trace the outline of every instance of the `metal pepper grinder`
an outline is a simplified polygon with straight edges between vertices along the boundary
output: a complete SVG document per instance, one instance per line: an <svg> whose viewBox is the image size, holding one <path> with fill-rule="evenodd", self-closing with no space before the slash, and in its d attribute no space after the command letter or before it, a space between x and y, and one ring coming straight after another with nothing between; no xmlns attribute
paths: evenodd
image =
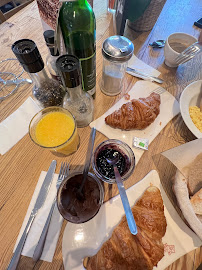
<svg viewBox="0 0 202 270"><path fill-rule="evenodd" d="M33 96L36 101L41 108L52 106L62 106L64 97L66 92L63 86L57 81L49 77L44 68L44 63L36 45L34 41L27 39L23 39L15 42L12 46L12 50L15 55L23 67L25 71L29 74L34 84L32 91Z"/></svg>

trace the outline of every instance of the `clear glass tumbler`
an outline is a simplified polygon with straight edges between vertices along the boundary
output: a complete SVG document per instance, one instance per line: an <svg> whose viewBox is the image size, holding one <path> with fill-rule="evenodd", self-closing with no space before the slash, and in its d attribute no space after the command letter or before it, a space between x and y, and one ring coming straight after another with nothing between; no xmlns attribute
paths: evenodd
<svg viewBox="0 0 202 270"><path fill-rule="evenodd" d="M48 107L38 112L32 119L29 126L29 134L33 142L39 146L64 155L67 156L77 151L79 144L79 136L77 130L76 122L72 114L67 110L60 107L54 106L52 107Z"/></svg>

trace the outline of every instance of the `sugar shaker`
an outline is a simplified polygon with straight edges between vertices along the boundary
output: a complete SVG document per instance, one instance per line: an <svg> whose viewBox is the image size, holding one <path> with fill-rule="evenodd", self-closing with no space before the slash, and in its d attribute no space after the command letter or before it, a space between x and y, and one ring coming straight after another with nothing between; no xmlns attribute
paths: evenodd
<svg viewBox="0 0 202 270"><path fill-rule="evenodd" d="M124 77L129 59L132 57L134 49L134 45L133 44L130 40L125 37L117 35L116 36L112 36L108 38L104 41L102 49L103 61L103 65L101 85L101 91L105 94L111 96L118 95L122 90Z"/></svg>

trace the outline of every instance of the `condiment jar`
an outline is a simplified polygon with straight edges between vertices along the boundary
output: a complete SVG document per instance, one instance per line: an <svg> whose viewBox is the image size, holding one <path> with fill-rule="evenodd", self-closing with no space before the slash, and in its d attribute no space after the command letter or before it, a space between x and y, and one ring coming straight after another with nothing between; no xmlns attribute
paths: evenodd
<svg viewBox="0 0 202 270"><path fill-rule="evenodd" d="M55 32L52 30L46 30L43 34L46 44L49 49L49 53L46 59L46 65L50 74L52 78L58 80L60 84L61 83L62 83L56 67L56 61L59 56L59 51L55 48L55 44L54 40Z"/></svg>
<svg viewBox="0 0 202 270"><path fill-rule="evenodd" d="M93 119L94 108L92 96L87 92L83 91L81 81L81 70L80 63L79 59L75 56L71 55L62 55L57 59L56 64L58 70L62 80L63 85L66 89L66 94L64 98L63 105L64 108L69 110L74 116L76 120L78 127L84 127L88 125Z"/></svg>
<svg viewBox="0 0 202 270"><path fill-rule="evenodd" d="M101 91L105 94L111 96L113 96L119 94L122 90L124 77L129 59L132 57L134 49L134 45L133 44L130 40L125 37L116 35L118 36L112 36L108 38L104 41L102 49L103 59L103 65L101 85Z"/></svg>
<svg viewBox="0 0 202 270"><path fill-rule="evenodd" d="M12 46L12 49L15 55L23 67L25 71L29 74L34 84L32 91L33 96L37 103L42 108L53 106L62 106L63 102L63 99L65 95L65 89L58 81L53 79L49 77L44 68L44 63L36 45L34 41L27 39L17 40Z"/></svg>

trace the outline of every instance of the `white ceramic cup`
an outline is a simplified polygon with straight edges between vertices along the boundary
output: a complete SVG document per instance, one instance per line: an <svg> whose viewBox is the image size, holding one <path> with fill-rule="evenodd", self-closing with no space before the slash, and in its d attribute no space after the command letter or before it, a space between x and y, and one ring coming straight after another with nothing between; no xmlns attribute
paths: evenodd
<svg viewBox="0 0 202 270"><path fill-rule="evenodd" d="M165 63L165 64L170 67L176 67L179 65L176 63L176 59L179 54L192 44L196 42L197 40L196 38L188 34L178 32L180 33L174 33L167 37L164 49Z"/></svg>

